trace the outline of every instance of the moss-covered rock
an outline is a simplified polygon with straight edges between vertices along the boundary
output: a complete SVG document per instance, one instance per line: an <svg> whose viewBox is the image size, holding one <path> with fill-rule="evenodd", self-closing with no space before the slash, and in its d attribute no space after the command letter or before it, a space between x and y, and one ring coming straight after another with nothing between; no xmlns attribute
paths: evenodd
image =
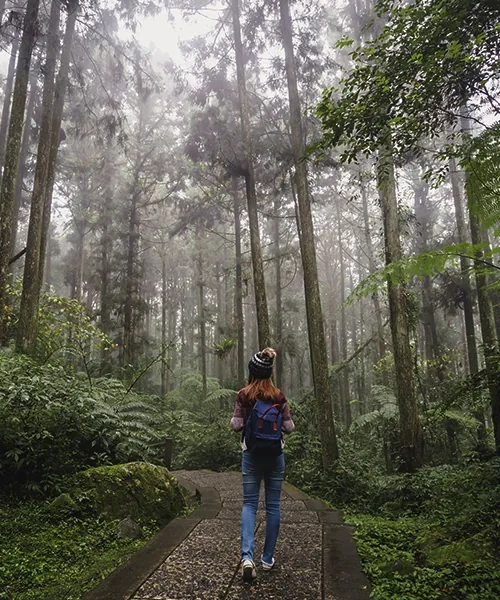
<svg viewBox="0 0 500 600"><path fill-rule="evenodd" d="M129 517L137 522L155 521L161 526L182 512L186 507L186 500L182 491L175 478L171 476L166 468L147 463L134 462L125 464L92 468L77 474L73 477L70 493L73 498L88 500L94 510L106 518L119 520Z"/></svg>
<svg viewBox="0 0 500 600"><path fill-rule="evenodd" d="M80 513L80 509L77 504L70 495L66 493L63 493L58 496L49 504L48 508L48 512L50 516L56 519L61 519L68 516L76 515Z"/></svg>

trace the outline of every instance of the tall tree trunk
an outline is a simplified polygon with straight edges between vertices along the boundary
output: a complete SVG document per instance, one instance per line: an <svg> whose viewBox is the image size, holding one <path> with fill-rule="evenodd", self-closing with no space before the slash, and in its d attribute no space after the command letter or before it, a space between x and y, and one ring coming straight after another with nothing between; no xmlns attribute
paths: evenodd
<svg viewBox="0 0 500 600"><path fill-rule="evenodd" d="M461 275L461 292L464 309L464 316L467 346L467 351L469 370L470 375L476 375L479 371L479 366L474 317L474 303L469 274L470 265L470 261L463 256L460 257ZM466 243L469 238L464 213L463 200L461 190L461 184L456 161L452 158L449 165L456 219L458 238L458 243ZM482 424L482 430L481 435L483 439L486 433L484 425L484 410L477 414Z"/></svg>
<svg viewBox="0 0 500 600"><path fill-rule="evenodd" d="M41 237L40 244L40 255L39 260L37 297L39 298L43 283L47 239L51 218L52 196L55 181L57 157L60 140L60 134L69 70L75 27L79 6L79 0L68 0L67 8L68 12L64 37L61 52L59 71L56 80L53 111L52 116L50 157L48 162Z"/></svg>
<svg viewBox="0 0 500 600"><path fill-rule="evenodd" d="M496 334L493 307L486 287L488 283L486 276L476 269L475 275L480 323L483 345L483 351L490 395L490 401L494 431L495 443L497 454L500 453L500 383L498 379L498 365L500 356ZM472 244L477 244L488 241L487 234L482 230L478 220L469 207L469 222ZM471 124L468 118L468 109L464 106L461 111L461 131L467 137L471 135ZM480 422L478 432L479 446L484 445L486 437L484 415L480 413L476 415ZM458 190L454 190L455 208L462 210L462 204ZM469 186L469 179L466 175L465 186L467 199L470 195ZM476 258L481 259L484 253L484 249L476 253ZM457 218L457 227L460 220L465 223L462 213L461 219ZM466 240L466 232L462 231L464 237ZM452 163L456 175L456 166ZM469 332L467 332L468 344L469 342ZM474 366L471 362L471 371Z"/></svg>
<svg viewBox="0 0 500 600"><path fill-rule="evenodd" d="M202 250L199 249L196 261L197 270L198 304L199 341L199 349L200 369L202 376L202 400L204 401L207 396L207 356L206 333L205 311L204 302L204 284L203 259ZM198 232L198 239L200 239L200 232Z"/></svg>
<svg viewBox="0 0 500 600"><path fill-rule="evenodd" d="M161 306L161 342L162 350L165 351L167 340L167 283L166 260L165 255L162 258L162 283ZM167 392L167 363L164 357L161 363L161 397L164 398Z"/></svg>
<svg viewBox="0 0 500 600"><path fill-rule="evenodd" d="M242 274L242 259L241 236L240 209L238 194L238 189L237 178L233 174L232 179L233 209L234 215L235 247L235 260L236 264L235 273L235 292L234 296L235 308L235 325L237 340L237 383L242 386L245 378L245 367L244 324L243 301Z"/></svg>
<svg viewBox="0 0 500 600"><path fill-rule="evenodd" d="M166 392L168 393L172 388L172 375L175 371L176 354L173 342L176 337L176 319L177 307L173 297L174 293L174 282L171 280L171 289L168 316L168 337L166 341L169 345L169 350L167 356L168 360L166 374Z"/></svg>
<svg viewBox="0 0 500 600"><path fill-rule="evenodd" d="M389 307L394 356L400 428L400 444L404 470L411 473L423 465L423 434L418 411L414 380L413 362L410 341L410 331L408 319L408 308L404 284L393 283L389 278L388 285ZM393 158L388 148L381 148L377 168L377 174L384 225L386 264L390 264L401 259L400 230Z"/></svg>
<svg viewBox="0 0 500 600"><path fill-rule="evenodd" d="M28 0L24 21L22 38L16 72L16 76L12 104L12 108L7 141L5 161L0 194L0 340L5 342L5 320L6 289L10 256L12 220L19 155L26 104L27 92L32 53L36 37L39 0Z"/></svg>
<svg viewBox="0 0 500 600"><path fill-rule="evenodd" d="M136 170L132 187L131 194L127 241L127 257L124 310L123 337L123 365L128 365L134 363L135 355L134 324L134 303L137 297L137 278L135 261L137 256L137 243L139 234L138 211L138 204L140 192L138 191L139 183L138 179L139 175Z"/></svg>
<svg viewBox="0 0 500 600"><path fill-rule="evenodd" d="M275 341L277 352L275 374L277 387L281 389L283 382L283 323L282 300L281 265L280 228L280 222L279 213L280 203L279 198L277 195L274 202L273 234L274 240L275 266L276 306L275 325Z"/></svg>
<svg viewBox="0 0 500 600"><path fill-rule="evenodd" d="M500 386L498 366L500 362L500 354L497 341L493 308L487 287L488 283L487 277L480 268L475 270L475 277L478 296L478 303L487 378L490 396L496 450L500 455ZM474 245L485 242L486 237L476 216L469 209L469 220L471 232L471 240ZM484 250L478 250L475 257L480 260L484 255Z"/></svg>
<svg viewBox="0 0 500 600"><path fill-rule="evenodd" d="M258 219L256 185L254 165L254 157L247 97L244 52L241 36L240 13L239 0L232 0L232 12L239 101L241 125L242 129L243 144L246 154L245 177L251 248L258 333L259 345L262 349L270 344L270 333L269 320L261 246Z"/></svg>
<svg viewBox="0 0 500 600"><path fill-rule="evenodd" d="M445 378L442 364L438 362L441 355L441 351L438 337L433 298L432 282L430 277L427 276L423 278L422 289L422 318L424 327L425 347L425 357L432 365L428 370L429 374L433 374L437 376L439 381L443 382ZM420 173L418 173L419 180L414 183L414 205L416 220L419 227L419 235L417 237L417 252L427 252L429 249L430 239L432 235L431 210L429 204L429 184L420 178Z"/></svg>
<svg viewBox="0 0 500 600"><path fill-rule="evenodd" d="M318 418L322 450L323 468L330 471L334 461L338 458L338 448L333 417L328 368L328 357L325 336L318 276L313 223L309 193L306 166L303 160L305 147L294 54L292 25L288 0L280 0L280 22L284 46L290 110L290 123L293 153L296 173L297 195L300 223L302 257L308 330L314 388L318 407Z"/></svg>
<svg viewBox="0 0 500 600"><path fill-rule="evenodd" d="M180 362L180 368L183 373L186 366L186 332L185 301L180 301L180 341L181 345ZM182 299L186 298L186 283L184 278L182 281Z"/></svg>
<svg viewBox="0 0 500 600"><path fill-rule="evenodd" d="M365 355L363 352L360 357L360 373L359 382L360 410L360 415L369 412L367 404L369 393L369 385L367 385L365 359ZM363 340L365 336L365 302L361 299L359 317L360 329L360 336ZM359 268L358 275L360 282L364 277L364 270L362 264L362 250L361 245L359 245L358 252L358 264Z"/></svg>
<svg viewBox="0 0 500 600"><path fill-rule="evenodd" d="M17 28L15 28L11 47L11 53L9 62L6 82L4 92L4 99L0 125L0 173L4 164L6 147L7 135L12 96L17 55L19 48L19 34Z"/></svg>
<svg viewBox="0 0 500 600"><path fill-rule="evenodd" d="M375 261L373 245L370 228L370 221L368 207L368 203L365 182L360 174L360 186L363 209L364 229L369 265L369 275L373 274L377 269ZM386 354L386 348L382 320L382 315L379 296L376 291L372 294L378 337L378 356L380 362L384 361ZM384 362L380 370L381 376L381 383L388 388L389 382L387 367Z"/></svg>
<svg viewBox="0 0 500 600"><path fill-rule="evenodd" d="M30 79L30 89L28 103L22 137L22 141L18 164L18 170L16 182L11 233L11 243L10 256L15 255L19 220L19 213L21 208L24 177L30 144L31 132L31 123L37 91L37 77L33 74Z"/></svg>
<svg viewBox="0 0 500 600"><path fill-rule="evenodd" d="M36 344L39 299L36 293L38 281L38 273L40 261L40 245L45 193L50 152L53 102L54 101L56 64L59 48L59 36L60 4L59 0L52 0L47 45L46 60L44 70L44 85L42 102L39 141L33 191L31 204L24 272L19 321L17 331L16 348L18 352L32 352Z"/></svg>
<svg viewBox="0 0 500 600"><path fill-rule="evenodd" d="M49 290L51 285L52 279L52 267L53 239L54 229L52 226L49 231L47 246L46 269L45 267L47 286Z"/></svg>
<svg viewBox="0 0 500 600"><path fill-rule="evenodd" d="M344 305L346 299L345 288L345 277L346 279L342 239L340 208L338 199L336 204L337 220L337 239L339 251L340 281L340 291L341 313L340 317L341 333L340 345L342 354L341 357L342 361L346 361L348 352L347 326L346 317L346 313ZM352 414L350 402L349 375L349 367L345 366L342 370L340 377L342 377L341 396L341 401L343 406L345 419L345 425L348 430L352 422Z"/></svg>

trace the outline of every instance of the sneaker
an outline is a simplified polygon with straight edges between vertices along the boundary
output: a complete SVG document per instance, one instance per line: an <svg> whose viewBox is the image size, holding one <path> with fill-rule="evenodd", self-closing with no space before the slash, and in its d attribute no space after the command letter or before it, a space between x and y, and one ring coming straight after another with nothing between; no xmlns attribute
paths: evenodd
<svg viewBox="0 0 500 600"><path fill-rule="evenodd" d="M245 582L250 582L257 577L255 565L253 561L247 559L242 561L242 576Z"/></svg>
<svg viewBox="0 0 500 600"><path fill-rule="evenodd" d="M268 571L272 570L275 565L275 560L273 557L272 562L272 564L269 564L265 563L262 559L262 567L264 571Z"/></svg>

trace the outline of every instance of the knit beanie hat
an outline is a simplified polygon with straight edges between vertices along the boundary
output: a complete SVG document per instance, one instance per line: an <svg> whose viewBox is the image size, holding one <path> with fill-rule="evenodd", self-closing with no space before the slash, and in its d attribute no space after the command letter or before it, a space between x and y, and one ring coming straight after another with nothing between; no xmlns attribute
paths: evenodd
<svg viewBox="0 0 500 600"><path fill-rule="evenodd" d="M267 348L266 349L254 355L249 362L248 367L250 373L257 379L267 379L271 377L273 372L273 368L274 358L276 354L274 350Z"/></svg>

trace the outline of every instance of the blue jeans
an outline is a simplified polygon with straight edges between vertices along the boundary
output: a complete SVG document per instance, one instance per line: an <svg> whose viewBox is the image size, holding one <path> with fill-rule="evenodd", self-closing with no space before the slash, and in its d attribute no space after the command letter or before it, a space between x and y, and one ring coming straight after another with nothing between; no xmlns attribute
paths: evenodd
<svg viewBox="0 0 500 600"><path fill-rule="evenodd" d="M284 476L285 464L283 455L270 459L255 459L249 452L244 451L242 457L243 492L244 496L241 525L242 560L254 560L254 537L261 481L264 479L265 487L266 521L266 534L262 561L270 566L273 562L273 556L280 528L280 504L282 484Z"/></svg>

